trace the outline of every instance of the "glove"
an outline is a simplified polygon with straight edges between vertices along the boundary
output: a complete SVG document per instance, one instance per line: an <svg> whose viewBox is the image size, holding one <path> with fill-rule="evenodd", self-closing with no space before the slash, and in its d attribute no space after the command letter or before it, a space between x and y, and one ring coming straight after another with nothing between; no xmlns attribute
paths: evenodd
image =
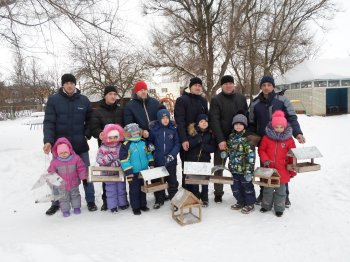
<svg viewBox="0 0 350 262"><path fill-rule="evenodd" d="M173 156L169 154L169 155L166 156L166 162L169 163L173 161L174 159L174 157Z"/></svg>
<svg viewBox="0 0 350 262"><path fill-rule="evenodd" d="M220 158L222 159L226 159L227 157L227 152L225 151L221 151L220 154Z"/></svg>
<svg viewBox="0 0 350 262"><path fill-rule="evenodd" d="M86 179L83 179L83 185L86 186L88 185L88 183Z"/></svg>
<svg viewBox="0 0 350 262"><path fill-rule="evenodd" d="M155 150L155 146L151 143L147 146L147 148L149 152L153 152Z"/></svg>
<svg viewBox="0 0 350 262"><path fill-rule="evenodd" d="M264 167L269 167L269 166L271 162L268 160L267 160L263 163Z"/></svg>

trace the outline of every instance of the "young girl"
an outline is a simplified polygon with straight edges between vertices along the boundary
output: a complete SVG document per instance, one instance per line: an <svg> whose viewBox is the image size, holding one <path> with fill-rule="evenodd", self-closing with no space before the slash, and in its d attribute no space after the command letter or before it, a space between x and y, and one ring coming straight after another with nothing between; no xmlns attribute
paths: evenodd
<svg viewBox="0 0 350 262"><path fill-rule="evenodd" d="M141 138L141 131L137 123L130 123L124 127L125 133L125 141L122 146L120 150L120 157L121 165L125 175L129 178L131 178L129 185L130 200L134 215L141 215L141 211L149 211L149 208L147 207L146 194L141 191L141 185L143 184L143 180L139 178L140 171L147 169L149 165L152 169L154 165L152 153L147 150L145 142Z"/></svg>
<svg viewBox="0 0 350 262"><path fill-rule="evenodd" d="M280 175L280 188L275 188L264 187L263 196L260 212L264 213L272 209L272 205L274 205L274 209L277 217L281 217L285 209L286 189L286 183L288 183L291 175L295 175L293 171L288 171L287 168L288 161L287 154L291 148L295 148L295 144L292 135L292 127L288 124L283 111L278 110L273 113L271 122L267 126L265 130L266 134L262 139L258 151L261 161L265 167L274 168L277 170Z"/></svg>
<svg viewBox="0 0 350 262"><path fill-rule="evenodd" d="M59 201L60 207L64 217L70 216L70 210L72 206L75 214L81 214L81 197L79 189L80 180L83 180L84 185L88 182L86 181L87 175L87 171L84 163L78 155L74 151L70 142L66 138L62 137L57 140L52 149L53 158L48 169L48 173L52 174L57 173L63 180L63 184L58 188L59 196Z"/></svg>
<svg viewBox="0 0 350 262"><path fill-rule="evenodd" d="M242 213L247 214L254 210L254 204L256 200L254 187L252 183L252 176L254 171L255 159L255 151L249 143L246 136L247 118L242 114L238 114L232 119L233 130L229 137L227 142L229 162L228 166L233 177L234 183L231 187L233 195L238 202L230 207L234 210L241 210Z"/></svg>
<svg viewBox="0 0 350 262"><path fill-rule="evenodd" d="M102 144L99 149L97 155L96 162L101 166L108 166L115 167L120 166L119 159L119 155L121 146L120 142L124 140L123 134L124 130L120 125L114 124L107 124L104 128L102 135ZM107 208L113 213L118 212L118 207L123 210L128 208L126 189L125 182L105 182L106 195L107 199ZM103 172L103 175L114 175L113 172Z"/></svg>
<svg viewBox="0 0 350 262"><path fill-rule="evenodd" d="M155 147L155 151L153 152L155 161L155 167L165 166L168 172L169 172L169 176L165 177L169 187L168 189L169 199L172 199L176 193L178 189L178 183L176 175L177 155L180 149L180 142L176 127L170 120L170 112L166 109L162 109L157 112L157 120L151 128L150 135L148 139ZM158 209L164 204L165 196L165 191L163 190L161 191L155 192L155 203L153 207L154 209Z"/></svg>
<svg viewBox="0 0 350 262"><path fill-rule="evenodd" d="M188 133L189 149L186 153L185 158L186 161L199 162L210 162L211 156L209 155L216 150L216 142L212 134L209 129L208 118L207 114L201 114L197 116L196 123L193 123L188 126ZM199 191L199 185L187 185L187 188L198 198L202 200L202 206L206 208L209 204L208 197L208 185L201 185L202 191Z"/></svg>

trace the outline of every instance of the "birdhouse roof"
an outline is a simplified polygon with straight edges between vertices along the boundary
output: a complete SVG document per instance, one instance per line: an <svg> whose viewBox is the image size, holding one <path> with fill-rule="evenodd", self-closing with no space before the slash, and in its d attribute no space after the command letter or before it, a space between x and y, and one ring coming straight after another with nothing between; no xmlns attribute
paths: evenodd
<svg viewBox="0 0 350 262"><path fill-rule="evenodd" d="M167 170L164 166L160 166L162 167L158 167L151 169L144 170L140 171L140 172L142 176L145 181L149 181L153 179L161 178L162 177L169 176L169 174Z"/></svg>
<svg viewBox="0 0 350 262"><path fill-rule="evenodd" d="M302 160L303 159L307 159L323 157L321 153L320 152L317 147L313 146L311 147L305 147L295 148L291 149L292 154L298 159Z"/></svg>
<svg viewBox="0 0 350 262"><path fill-rule="evenodd" d="M194 204L199 204L200 202L200 200L194 196L191 192L186 190L182 188L180 188L176 194L171 200L172 204L179 208L180 208L187 205Z"/></svg>

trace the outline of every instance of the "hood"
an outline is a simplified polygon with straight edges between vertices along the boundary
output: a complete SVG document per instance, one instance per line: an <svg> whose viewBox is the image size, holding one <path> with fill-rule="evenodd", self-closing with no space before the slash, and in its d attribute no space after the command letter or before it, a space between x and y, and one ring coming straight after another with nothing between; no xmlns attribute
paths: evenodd
<svg viewBox="0 0 350 262"><path fill-rule="evenodd" d="M59 157L58 156L57 151L57 146L61 144L67 144L68 148L69 148L70 152L71 155L75 154L75 153L71 144L67 138L63 137L59 138L58 138L54 145L52 149L52 153L55 158Z"/></svg>
<svg viewBox="0 0 350 262"><path fill-rule="evenodd" d="M102 141L104 144L108 144L107 140L108 134L110 131L115 130L119 132L119 137L118 142L120 142L124 140L124 130L120 125L116 124L107 124L104 128L102 133L103 135Z"/></svg>

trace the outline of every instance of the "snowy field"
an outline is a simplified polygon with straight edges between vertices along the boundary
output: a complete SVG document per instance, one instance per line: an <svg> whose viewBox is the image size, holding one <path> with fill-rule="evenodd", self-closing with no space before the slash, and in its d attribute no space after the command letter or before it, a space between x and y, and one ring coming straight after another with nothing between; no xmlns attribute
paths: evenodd
<svg viewBox="0 0 350 262"><path fill-rule="evenodd" d="M83 199L82 214L64 218L60 212L51 217L44 215L50 203L34 204L34 194L30 189L39 176L45 172L49 163L49 158L42 153L42 129L30 130L28 125L23 125L23 120L7 121L0 121L0 165L1 183L0 198L2 202L0 221L0 253L1 261L31 261L35 262L46 261L54 262L59 261L114 261L243 261L318 261L350 261L350 143L348 138L350 131L350 115L327 117L310 117L298 115L307 142L305 146L317 146L324 157L315 161L321 164L321 171L298 174L290 183L291 198L292 205L280 219L271 212L261 214L258 207L249 216L229 209L234 202L230 187L226 185L222 204L215 204L213 200L213 184L209 191L210 207L203 209L203 222L182 227L172 220L169 200L160 210L154 210L135 217L130 209L121 211L114 215L109 212L89 212ZM90 160L94 165L97 147L96 139L90 141ZM95 183L97 206L101 206L101 184ZM153 207L154 195L148 194L148 206Z"/></svg>

